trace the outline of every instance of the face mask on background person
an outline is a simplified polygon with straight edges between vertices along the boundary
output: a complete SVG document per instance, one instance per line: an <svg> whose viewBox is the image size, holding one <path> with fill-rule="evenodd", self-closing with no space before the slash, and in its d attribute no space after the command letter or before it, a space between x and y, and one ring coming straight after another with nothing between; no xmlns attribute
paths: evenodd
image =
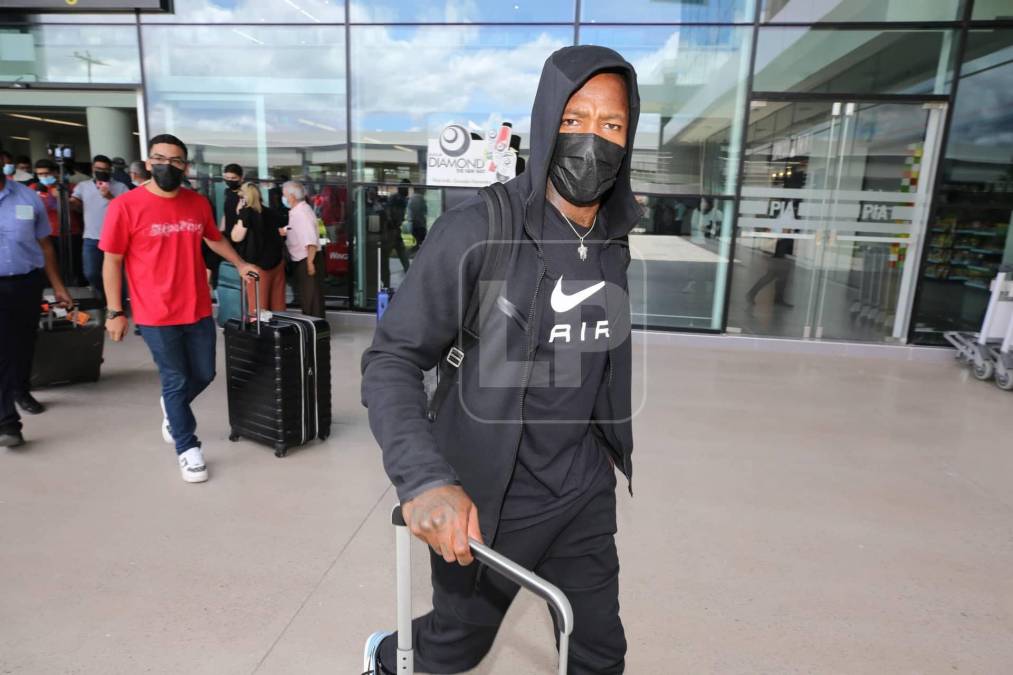
<svg viewBox="0 0 1013 675"><path fill-rule="evenodd" d="M48 187L53 185L57 182L57 178L51 175L47 175L40 178L39 180L41 184Z"/></svg>
<svg viewBox="0 0 1013 675"><path fill-rule="evenodd" d="M289 201L286 195L283 195L281 201L283 206L287 209L291 209L291 206Z"/></svg>
<svg viewBox="0 0 1013 675"><path fill-rule="evenodd" d="M626 152L624 148L593 133L558 133L549 173L552 183L561 196L574 205L587 206L599 200L614 184Z"/></svg>
<svg viewBox="0 0 1013 675"><path fill-rule="evenodd" d="M160 189L167 192L173 192L181 186L183 178L183 170L169 164L153 164L151 168L153 179Z"/></svg>
<svg viewBox="0 0 1013 675"><path fill-rule="evenodd" d="M95 181L108 182L111 180L111 175L109 171L95 170L94 173L94 177Z"/></svg>
<svg viewBox="0 0 1013 675"><path fill-rule="evenodd" d="M15 172L15 164L12 163L8 164L3 164L3 174L6 176L12 176Z"/></svg>
<svg viewBox="0 0 1013 675"><path fill-rule="evenodd" d="M17 169L13 175L14 180L21 182L29 181L33 178L33 174L29 171L25 171L24 169Z"/></svg>
<svg viewBox="0 0 1013 675"><path fill-rule="evenodd" d="M225 180L224 182L228 189L233 190L237 190L242 184L242 180Z"/></svg>

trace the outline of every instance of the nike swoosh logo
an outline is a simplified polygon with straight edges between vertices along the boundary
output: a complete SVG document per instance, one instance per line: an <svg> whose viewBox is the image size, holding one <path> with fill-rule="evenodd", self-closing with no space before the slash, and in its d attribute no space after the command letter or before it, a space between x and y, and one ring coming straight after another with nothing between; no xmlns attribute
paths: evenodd
<svg viewBox="0 0 1013 675"><path fill-rule="evenodd" d="M574 308L603 288L606 285L604 281L599 282L581 291L569 295L563 292L561 284L563 279L560 277L555 286L551 295L550 303L554 311L558 313L564 313Z"/></svg>

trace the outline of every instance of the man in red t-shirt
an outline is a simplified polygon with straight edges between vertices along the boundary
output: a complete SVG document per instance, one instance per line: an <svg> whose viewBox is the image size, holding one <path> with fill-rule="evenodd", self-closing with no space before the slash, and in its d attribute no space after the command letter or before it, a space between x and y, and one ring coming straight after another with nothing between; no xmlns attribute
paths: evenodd
<svg viewBox="0 0 1013 675"><path fill-rule="evenodd" d="M122 341L128 326L120 299L124 265L131 293L131 305L135 321L158 367L162 385L163 439L175 445L183 480L190 482L206 482L208 475L190 404L214 380L216 333L212 319L211 299L201 249L202 240L214 252L237 267L242 277L259 269L244 262L217 228L209 201L197 193L181 187L188 164L186 145L173 135L163 134L149 140L147 168L152 174L152 180L110 202L98 247L104 252L103 281L108 301L106 328L113 341Z"/></svg>

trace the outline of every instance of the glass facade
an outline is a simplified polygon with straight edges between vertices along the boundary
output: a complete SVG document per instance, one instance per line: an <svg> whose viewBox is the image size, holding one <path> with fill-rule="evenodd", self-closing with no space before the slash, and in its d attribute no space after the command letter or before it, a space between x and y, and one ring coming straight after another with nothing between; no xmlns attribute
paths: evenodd
<svg viewBox="0 0 1013 675"><path fill-rule="evenodd" d="M530 107L544 59L555 50L575 43L614 47L636 66L643 108L633 154L633 183L645 212L630 238L634 255L644 264L631 266L634 320L642 326L811 339L939 343L940 330L976 328L984 312L985 286L1001 262L1013 262L1007 235L1013 211L1013 117L1013 10L1006 0L547 0L464 0L175 0L173 14L4 14L0 28L0 81L69 90L96 88L141 92L141 130L174 133L191 145L195 183L221 210L223 164L237 161L275 203L279 182L292 178L306 183L327 237L327 287L332 307L372 310L379 284L396 287L410 266L414 248L440 214L474 193L474 188L448 183L432 153L448 132L473 143L504 132L522 160L528 153Z"/></svg>
<svg viewBox="0 0 1013 675"><path fill-rule="evenodd" d="M1013 265L1013 238L1008 235L1013 219L1013 41L1013 28L1002 30L973 30L968 34L947 145L940 166L940 180L935 209L931 216L919 294L914 315L913 339L918 343L941 344L943 330L976 331L981 324L989 294L989 281L994 278L1000 265Z"/></svg>

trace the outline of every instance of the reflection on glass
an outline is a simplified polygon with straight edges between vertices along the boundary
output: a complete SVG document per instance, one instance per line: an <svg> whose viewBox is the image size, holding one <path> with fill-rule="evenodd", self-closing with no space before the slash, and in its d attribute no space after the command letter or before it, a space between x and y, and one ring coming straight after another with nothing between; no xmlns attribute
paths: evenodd
<svg viewBox="0 0 1013 675"><path fill-rule="evenodd" d="M58 12L34 14L24 14L9 12L4 15L6 20L10 22L37 24L53 23L74 24L136 24L134 12L104 13L84 13L76 11L71 12Z"/></svg>
<svg viewBox="0 0 1013 675"><path fill-rule="evenodd" d="M487 0L464 2L448 2L444 0L350 0L349 14L351 22L368 23L391 23L402 22L435 23L513 22L572 22L575 14L574 0Z"/></svg>
<svg viewBox="0 0 1013 675"><path fill-rule="evenodd" d="M581 21L592 23L740 23L753 21L755 0L673 0L666 2L657 2L657 0L627 0L623 3L612 0L581 0Z"/></svg>
<svg viewBox="0 0 1013 675"><path fill-rule="evenodd" d="M405 28L357 26L351 28L352 109L354 178L369 182L395 182L407 178L413 183L426 183L426 158L430 141L436 142L446 125L454 123L479 136L506 121L513 123L513 133L520 135L522 151L526 148L531 107L543 63L552 52L572 42L572 29L536 26L520 27L476 27L456 26Z"/></svg>
<svg viewBox="0 0 1013 675"><path fill-rule="evenodd" d="M760 20L772 22L801 23L818 22L863 22L954 21L960 18L962 0L830 0L763 0Z"/></svg>
<svg viewBox="0 0 1013 675"><path fill-rule="evenodd" d="M200 171L218 175L221 165L231 162L240 163L251 177L288 177L333 182L344 179L346 165L344 31L342 27L170 26L146 26L144 34L149 133L172 132L190 145L191 157Z"/></svg>
<svg viewBox="0 0 1013 675"><path fill-rule="evenodd" d="M846 30L764 27L759 30L753 90L767 92L920 94L945 94L949 92L955 41L953 31L939 30L909 31Z"/></svg>
<svg viewBox="0 0 1013 675"><path fill-rule="evenodd" d="M1013 20L1013 5L1007 0L975 0L973 9L972 18L976 20Z"/></svg>
<svg viewBox="0 0 1013 675"><path fill-rule="evenodd" d="M45 25L0 27L0 81L103 84L140 83L140 63L135 26Z"/></svg>
<svg viewBox="0 0 1013 675"><path fill-rule="evenodd" d="M354 279L353 294L355 307L375 309L378 289L382 287L394 289L399 287L429 229L444 210L444 190L430 188L413 187L405 183L395 186L366 185L355 187L351 204L351 220L355 225L349 236L354 267L351 271Z"/></svg>
<svg viewBox="0 0 1013 675"><path fill-rule="evenodd" d="M903 288L911 288L917 268L909 257L910 243L924 231L923 211L931 188L918 182L923 170L926 133L931 112L919 104L831 103L818 102L790 103L756 101L753 106L747 140L745 173L739 213L728 326L746 333L801 338L877 341L902 341L907 334L900 301Z"/></svg>
<svg viewBox="0 0 1013 675"><path fill-rule="evenodd" d="M942 186L930 225L918 304L915 310L912 336L915 343L942 344L942 332L948 330L977 331L982 323L989 295L988 286L1001 264L1013 264L1013 237L1009 237L1013 216L1013 30L970 31L947 146L941 166Z"/></svg>
<svg viewBox="0 0 1013 675"><path fill-rule="evenodd" d="M710 197L681 197L637 196L645 211L640 222L630 235L630 247L634 260L629 269L630 293L634 324L646 326L712 329L719 329L722 316L723 289L733 201Z"/></svg>
<svg viewBox="0 0 1013 675"><path fill-rule="evenodd" d="M642 110L634 147L632 183L636 191L661 193L708 194L733 194L738 171L736 150L740 137L733 138L743 112L751 29L730 27L680 27L675 29L657 27L589 28L581 30L581 42L612 47L633 64L637 71Z"/></svg>
<svg viewBox="0 0 1013 675"><path fill-rule="evenodd" d="M209 24L246 23L250 24L265 23L324 23L343 22L345 18L344 0L173 0L173 13L146 13L141 15L143 23L202 23Z"/></svg>

